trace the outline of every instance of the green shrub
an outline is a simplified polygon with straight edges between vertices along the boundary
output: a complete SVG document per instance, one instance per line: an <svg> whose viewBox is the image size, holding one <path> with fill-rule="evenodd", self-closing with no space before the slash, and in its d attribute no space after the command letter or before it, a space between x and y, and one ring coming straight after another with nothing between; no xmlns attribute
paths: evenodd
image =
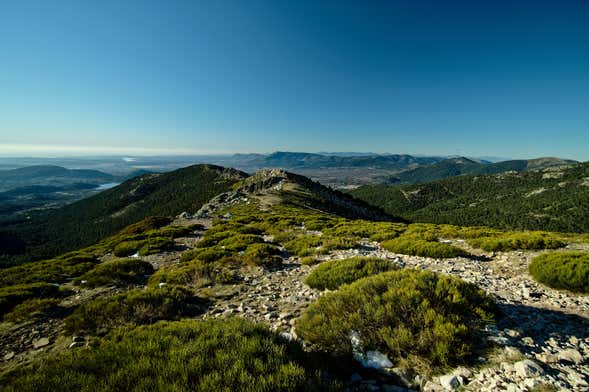
<svg viewBox="0 0 589 392"><path fill-rule="evenodd" d="M322 290L328 289L333 290L344 284L350 283L365 277L383 272L392 270L397 268L389 261L384 259L364 257L359 257L341 260L335 260L324 262L312 271L305 281L310 287Z"/></svg>
<svg viewBox="0 0 589 392"><path fill-rule="evenodd" d="M357 238L339 237L325 234L320 236L314 235L301 235L283 244L285 248L289 253L301 257L317 254L325 254L337 249L347 249L355 247L357 243Z"/></svg>
<svg viewBox="0 0 589 392"><path fill-rule="evenodd" d="M307 356L298 345L285 342L262 325L256 325L241 318L223 320L163 322L130 330L119 330L102 340L96 348L71 350L45 360L37 360L31 365L6 374L0 378L4 390L24 392L33 391L204 391L319 391L328 390L330 386L322 382L312 369L307 370Z"/></svg>
<svg viewBox="0 0 589 392"><path fill-rule="evenodd" d="M124 241L116 245L113 252L115 256L120 257L127 257L132 255L138 252L139 248L143 246L144 241Z"/></svg>
<svg viewBox="0 0 589 392"><path fill-rule="evenodd" d="M305 256L300 259L301 264L310 266L313 265L320 263L322 260L317 258L316 256Z"/></svg>
<svg viewBox="0 0 589 392"><path fill-rule="evenodd" d="M574 292L589 293L589 254L581 252L561 252L557 253L548 253L535 257L529 267L530 274L539 282L557 289L566 289Z"/></svg>
<svg viewBox="0 0 589 392"><path fill-rule="evenodd" d="M284 243L285 249L291 254L296 255L300 257L308 256L315 253L317 248L321 246L323 242L321 236L309 235L301 235L288 242Z"/></svg>
<svg viewBox="0 0 589 392"><path fill-rule="evenodd" d="M383 242L382 247L394 253L426 257L437 258L469 257L469 253L462 249L451 245L434 241L429 241L417 238L413 236L403 236Z"/></svg>
<svg viewBox="0 0 589 392"><path fill-rule="evenodd" d="M67 330L72 333L104 334L111 329L128 324L134 325L151 324L159 320L175 320L182 317L196 314L202 310L203 300L193 296L192 292L184 288L170 285L161 288L147 289L136 289L109 297L96 299L77 308L65 321Z"/></svg>
<svg viewBox="0 0 589 392"><path fill-rule="evenodd" d="M170 218L158 216L150 216L136 223L130 225L119 231L114 237L121 236L126 236L144 233L153 230L158 229L171 223L172 220Z"/></svg>
<svg viewBox="0 0 589 392"><path fill-rule="evenodd" d="M280 264L282 263L282 258L279 256L281 253L280 249L276 246L271 244L265 243L255 243L248 246L241 257L244 262L250 264L257 265L261 265L268 266Z"/></svg>
<svg viewBox="0 0 589 392"><path fill-rule="evenodd" d="M174 249L175 243L172 237L166 237L153 236L140 240L131 240L123 241L116 245L113 252L116 257L126 257L137 253L142 256L159 253L165 251L169 251Z"/></svg>
<svg viewBox="0 0 589 392"><path fill-rule="evenodd" d="M338 354L348 354L352 352L350 337L351 332L358 333L366 350L379 350L395 360L416 358L432 367L454 364L469 357L479 342L477 331L485 324L493 321L496 308L492 299L484 294L482 290L457 278L432 272L403 269L384 273L365 278L320 297L318 301L311 305L297 321L296 332L312 348Z"/></svg>
<svg viewBox="0 0 589 392"><path fill-rule="evenodd" d="M564 247L567 244L553 234L540 232L522 232L520 233L505 233L495 237L485 237L475 238L468 241L471 246L488 251L528 250L553 249Z"/></svg>
<svg viewBox="0 0 589 392"><path fill-rule="evenodd" d="M44 299L34 298L25 301L17 305L8 313L4 315L4 320L11 322L19 322L26 319L35 318L45 316L59 308L58 304L62 301L58 299Z"/></svg>
<svg viewBox="0 0 589 392"><path fill-rule="evenodd" d="M198 288L220 283L223 284L235 282L235 276L230 270L224 267L210 263L206 263L197 259L184 264L179 264L161 268L149 279L150 285L157 285L160 283L165 283Z"/></svg>
<svg viewBox="0 0 589 392"><path fill-rule="evenodd" d="M217 261L229 256L230 253L224 249L216 247L210 248L197 248L184 252L181 256L181 262L187 262L197 259L209 263Z"/></svg>
<svg viewBox="0 0 589 392"><path fill-rule="evenodd" d="M384 231L386 232L376 233L374 234L369 237L369 240L379 242L381 242L393 239L399 237L400 234L401 236L402 231Z"/></svg>
<svg viewBox="0 0 589 392"><path fill-rule="evenodd" d="M145 256L160 253L166 251L171 251L175 248L175 243L172 237L150 237L141 247L139 250L139 256Z"/></svg>
<svg viewBox="0 0 589 392"><path fill-rule="evenodd" d="M249 234L238 234L233 236L226 238L218 243L218 247L224 249L229 252L237 252L244 251L249 245L257 243L263 243L264 241L262 237L257 235Z"/></svg>
<svg viewBox="0 0 589 392"><path fill-rule="evenodd" d="M57 286L49 283L28 283L0 288L0 317L2 317L18 305L30 299L37 298L56 298L61 296L65 293Z"/></svg>
<svg viewBox="0 0 589 392"><path fill-rule="evenodd" d="M56 283L63 283L74 277L81 275L94 267L99 261L95 256L77 252L73 252L48 260L27 263L22 265L3 269L0 275L0 287L39 282Z"/></svg>
<svg viewBox="0 0 589 392"><path fill-rule="evenodd" d="M80 277L75 279L73 283L87 287L93 287L109 285L120 285L141 284L146 281L146 276L154 274L154 270L151 264L140 259L130 258L103 263L98 265Z"/></svg>

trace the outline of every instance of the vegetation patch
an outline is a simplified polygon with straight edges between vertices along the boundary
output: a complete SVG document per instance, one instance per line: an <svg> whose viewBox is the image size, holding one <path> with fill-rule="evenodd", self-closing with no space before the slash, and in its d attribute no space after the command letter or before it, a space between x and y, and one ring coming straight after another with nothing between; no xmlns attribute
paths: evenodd
<svg viewBox="0 0 589 392"><path fill-rule="evenodd" d="M351 283L362 278L391 270L397 269L397 267L389 261L385 259L362 257L328 261L323 263L314 269L305 281L310 287L322 290L328 289L333 290L337 289L340 285Z"/></svg>
<svg viewBox="0 0 589 392"><path fill-rule="evenodd" d="M278 265L282 263L282 258L280 257L281 251L277 246L271 244L263 243L254 243L256 244L249 245L243 253L242 258L247 264L256 265L269 266Z"/></svg>
<svg viewBox="0 0 589 392"><path fill-rule="evenodd" d="M444 366L462 362L474 354L476 346L481 343L478 333L480 328L493 321L496 311L495 302L476 286L450 276L424 271L402 269L383 273L362 279L323 296L306 310L296 323L297 334L312 348L338 354L350 354L353 348L350 339L350 333L358 333L366 350L377 350L386 354L395 361L408 360L427 364L431 367Z"/></svg>
<svg viewBox="0 0 589 392"><path fill-rule="evenodd" d="M285 249L291 254L301 257L308 256L315 254L320 247L323 243L323 239L317 235L301 235L289 241L284 244Z"/></svg>
<svg viewBox="0 0 589 392"><path fill-rule="evenodd" d="M589 254L581 252L554 252L545 254L535 257L529 267L529 272L536 280L553 288L570 290L574 292L589 293Z"/></svg>
<svg viewBox="0 0 589 392"><path fill-rule="evenodd" d="M168 225L173 221L169 218L160 216L150 216L136 223L130 225L121 230L117 234L117 236L128 236L140 234L153 230L155 230Z"/></svg>
<svg viewBox="0 0 589 392"><path fill-rule="evenodd" d="M160 288L136 289L105 298L100 298L80 306L65 320L67 330L72 333L87 333L97 335L103 335L111 329L126 325L134 325L151 324L159 320L176 320L182 317L194 315L200 312L205 304L205 301L194 296L192 292L182 287L167 285Z"/></svg>
<svg viewBox="0 0 589 392"><path fill-rule="evenodd" d="M0 276L0 287L39 282L56 283L63 283L74 277L81 275L94 267L99 261L95 256L81 252L73 252L53 259L29 263L18 266L2 269Z"/></svg>
<svg viewBox="0 0 589 392"><path fill-rule="evenodd" d="M56 298L66 294L59 287L53 284L45 283L28 283L0 288L0 318L17 306L28 300L36 298Z"/></svg>
<svg viewBox="0 0 589 392"><path fill-rule="evenodd" d="M32 298L34 299L29 299L17 305L8 313L4 315L4 321L15 322L19 322L27 319L43 317L48 315L58 310L60 301L62 300L50 298L39 299L41 298Z"/></svg>
<svg viewBox="0 0 589 392"><path fill-rule="evenodd" d="M73 283L87 287L93 287L111 285L117 285L122 286L134 284L142 284L147 280L147 276L153 274L154 270L151 264L142 260L133 258L129 258L100 264L80 277L75 279Z"/></svg>
<svg viewBox="0 0 589 392"><path fill-rule="evenodd" d="M467 251L452 245L438 242L433 238L422 239L422 237L413 235L405 235L397 238L382 242L382 247L394 253L418 256L436 258L470 257L470 255Z"/></svg>
<svg viewBox="0 0 589 392"><path fill-rule="evenodd" d="M232 283L236 280L233 272L228 268L222 265L215 263L208 263L195 259L187 263L183 263L179 265L172 265L158 269L155 273L149 280L150 286L155 286L164 283L198 288L216 284L223 284Z"/></svg>
<svg viewBox="0 0 589 392"><path fill-rule="evenodd" d="M468 241L471 246L489 251L531 250L550 249L555 249L567 246L565 242L555 235L551 233L541 232L519 232L515 233L506 233L493 237L484 237L472 239Z"/></svg>
<svg viewBox="0 0 589 392"><path fill-rule="evenodd" d="M298 391L329 390L330 386L322 382L313 370L307 369L304 353L298 345L285 342L265 327L236 318L225 320L163 322L130 330L124 329L115 331L94 348L71 350L43 361L38 360L30 366L16 370L1 377L0 381L5 391L62 390L123 391L258 391Z"/></svg>

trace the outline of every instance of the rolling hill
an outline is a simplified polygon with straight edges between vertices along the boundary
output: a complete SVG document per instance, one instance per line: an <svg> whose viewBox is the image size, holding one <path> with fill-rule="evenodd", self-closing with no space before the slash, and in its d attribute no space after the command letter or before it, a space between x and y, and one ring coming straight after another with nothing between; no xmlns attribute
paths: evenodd
<svg viewBox="0 0 589 392"><path fill-rule="evenodd" d="M589 232L589 163L582 163L564 167L550 167L540 170L530 170L521 172L509 171L504 173L462 176L421 184L402 186L379 185L361 187L350 192L355 196L383 209L390 214L399 215L411 221L454 224L468 226L481 225L507 229L533 229L569 232ZM537 160L527 163L528 167L543 163Z"/></svg>
<svg viewBox="0 0 589 392"><path fill-rule="evenodd" d="M213 165L195 165L164 174L149 174L134 178L96 195L33 218L29 221L5 227L0 232L0 248L3 260L22 261L49 257L96 242L124 227L148 216L158 215L171 216L184 211L196 211L212 197L227 190L236 182L246 177L246 173Z"/></svg>

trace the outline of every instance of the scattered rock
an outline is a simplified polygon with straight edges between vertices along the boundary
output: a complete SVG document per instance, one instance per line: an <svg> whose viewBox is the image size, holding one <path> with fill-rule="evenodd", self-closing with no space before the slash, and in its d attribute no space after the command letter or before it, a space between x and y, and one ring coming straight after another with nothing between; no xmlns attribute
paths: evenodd
<svg viewBox="0 0 589 392"><path fill-rule="evenodd" d="M582 363L583 361L583 357L579 351L571 348L572 349L567 349L559 352L557 355L558 360L566 362L577 364L577 365Z"/></svg>
<svg viewBox="0 0 589 392"><path fill-rule="evenodd" d="M461 386L461 382L460 377L453 374L448 374L450 375L444 375L439 377L440 384L441 384L444 389L449 390L455 390L457 389Z"/></svg>
<svg viewBox="0 0 589 392"><path fill-rule="evenodd" d="M33 341L33 343L32 343L34 348L37 349L47 346L51 343L50 342L48 338L44 337Z"/></svg>
<svg viewBox="0 0 589 392"><path fill-rule="evenodd" d="M567 377L568 380L571 385L575 387L589 387L589 384L586 377L585 377L579 373L572 369L566 369Z"/></svg>
<svg viewBox="0 0 589 392"><path fill-rule="evenodd" d="M539 364L531 360L527 359L515 363L514 368L517 375L522 378L526 378L539 376L545 373L543 369Z"/></svg>
<svg viewBox="0 0 589 392"><path fill-rule="evenodd" d="M361 362L364 367L377 369L388 368L392 368L393 364L386 355L381 353L378 351L367 351L365 357Z"/></svg>
<svg viewBox="0 0 589 392"><path fill-rule="evenodd" d="M12 351L7 353L3 356L3 360L5 361L8 361L15 357L15 353L16 352Z"/></svg>

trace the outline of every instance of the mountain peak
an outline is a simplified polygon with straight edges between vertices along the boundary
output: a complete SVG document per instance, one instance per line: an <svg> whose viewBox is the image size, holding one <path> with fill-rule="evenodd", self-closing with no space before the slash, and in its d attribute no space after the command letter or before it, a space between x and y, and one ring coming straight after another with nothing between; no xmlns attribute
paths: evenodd
<svg viewBox="0 0 589 392"><path fill-rule="evenodd" d="M378 208L373 207L364 202L349 195L327 187L304 176L281 169L264 169L259 171L235 185L235 190L218 195L200 209L196 216L205 217L210 216L233 205L253 199L257 199L261 204L268 206L275 204L294 204L300 207L331 214L354 218L391 221L396 219L388 215Z"/></svg>

